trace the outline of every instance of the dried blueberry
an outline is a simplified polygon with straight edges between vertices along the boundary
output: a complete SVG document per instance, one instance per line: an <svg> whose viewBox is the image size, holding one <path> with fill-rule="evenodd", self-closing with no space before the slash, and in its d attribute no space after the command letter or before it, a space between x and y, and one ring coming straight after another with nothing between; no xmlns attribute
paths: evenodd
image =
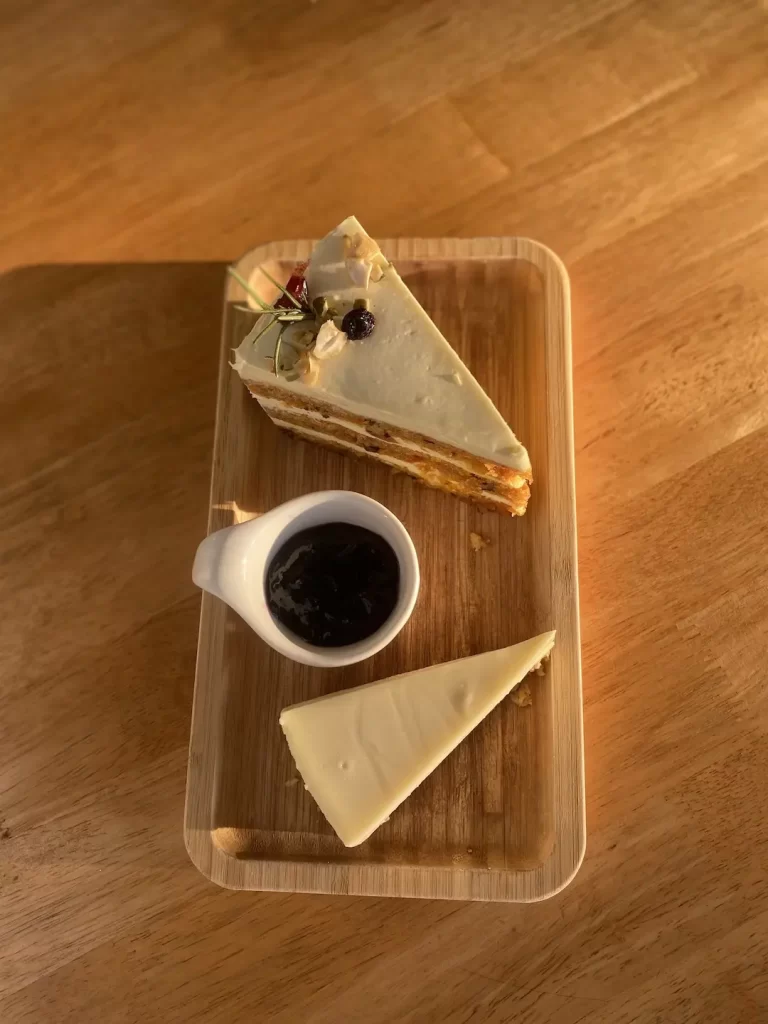
<svg viewBox="0 0 768 1024"><path fill-rule="evenodd" d="M368 337L374 329L375 325L375 319L373 315L369 310L361 308L354 308L346 313L342 321L342 331L347 334L348 338L352 340L359 340Z"/></svg>

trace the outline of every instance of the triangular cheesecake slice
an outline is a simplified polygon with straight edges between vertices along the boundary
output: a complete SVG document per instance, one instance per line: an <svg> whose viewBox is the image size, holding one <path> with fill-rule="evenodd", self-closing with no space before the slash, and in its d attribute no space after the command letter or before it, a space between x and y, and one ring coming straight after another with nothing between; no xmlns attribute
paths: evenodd
<svg viewBox="0 0 768 1024"><path fill-rule="evenodd" d="M235 353L233 366L275 423L305 438L360 455L368 455L436 487L512 514L523 514L528 501L531 467L527 452L463 362L424 311L392 265L354 217L349 217L317 244L307 267L299 267L289 281L274 261L255 268L248 284L262 302L290 305L274 285L280 282L312 316L289 324L264 313Z"/></svg>
<svg viewBox="0 0 768 1024"><path fill-rule="evenodd" d="M305 785L344 844L351 847L364 842L413 791L523 678L540 664L552 649L556 635L553 630L514 646L404 674L286 708L281 713L280 724Z"/></svg>

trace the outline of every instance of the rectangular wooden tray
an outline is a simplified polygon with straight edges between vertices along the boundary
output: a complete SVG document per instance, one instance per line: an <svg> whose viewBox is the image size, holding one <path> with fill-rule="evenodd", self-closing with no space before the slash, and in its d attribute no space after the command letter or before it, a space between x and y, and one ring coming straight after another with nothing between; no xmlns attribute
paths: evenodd
<svg viewBox="0 0 768 1024"><path fill-rule="evenodd" d="M341 670L319 670L292 663L269 649L232 610L207 593L203 595L187 786L185 841L192 861L210 879L230 888L487 900L534 901L553 895L572 879L585 850L583 743L573 454L569 286L565 268L549 250L526 239L387 240L381 246L529 450L535 476L527 515L519 519L477 508L367 460L358 460L289 437L276 429L227 363L254 320L234 307L245 298L238 285L229 282L226 291L208 532L257 515L297 495L325 488L352 488L382 501L404 522L416 545L422 572L421 592L413 617L397 639L373 659ZM558 639L545 675L531 681L529 707L507 698L363 846L345 849L299 780L277 721L282 706L404 671L512 644L552 627ZM237 265L243 278L267 259L280 264L286 278L294 262L309 257L311 241L271 243L250 252ZM490 541L476 552L469 540L472 531Z"/></svg>

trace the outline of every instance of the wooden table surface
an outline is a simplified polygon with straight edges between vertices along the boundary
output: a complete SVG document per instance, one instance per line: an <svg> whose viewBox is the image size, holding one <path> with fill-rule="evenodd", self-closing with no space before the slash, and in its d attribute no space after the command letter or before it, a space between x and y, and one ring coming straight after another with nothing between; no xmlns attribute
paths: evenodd
<svg viewBox="0 0 768 1024"><path fill-rule="evenodd" d="M381 1022L619 1024L634 1022L754 1024L768 1020L768 658L768 6L760 0L549 0L540 4L493 0L320 0L310 2L6 0L0 7L0 684L0 1017L5 1022ZM525 234L555 247L572 271L578 495L588 803L588 851L581 873L564 893L540 905L475 904L229 892L205 882L188 860L182 840L182 813L199 599L189 579L192 554L205 529L223 264L262 240L318 235L353 211L375 236Z"/></svg>

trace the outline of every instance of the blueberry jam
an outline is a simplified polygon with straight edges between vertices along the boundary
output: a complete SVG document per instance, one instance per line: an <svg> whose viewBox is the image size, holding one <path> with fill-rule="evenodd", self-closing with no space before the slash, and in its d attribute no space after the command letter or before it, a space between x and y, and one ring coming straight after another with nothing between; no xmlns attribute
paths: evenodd
<svg viewBox="0 0 768 1024"><path fill-rule="evenodd" d="M266 575L267 600L271 613L279 623L306 642L319 647L342 647L366 639L382 626L392 613L398 599L400 576L398 560L392 548L383 538L361 526L339 522L321 524L298 532L281 545L269 563Z"/></svg>

